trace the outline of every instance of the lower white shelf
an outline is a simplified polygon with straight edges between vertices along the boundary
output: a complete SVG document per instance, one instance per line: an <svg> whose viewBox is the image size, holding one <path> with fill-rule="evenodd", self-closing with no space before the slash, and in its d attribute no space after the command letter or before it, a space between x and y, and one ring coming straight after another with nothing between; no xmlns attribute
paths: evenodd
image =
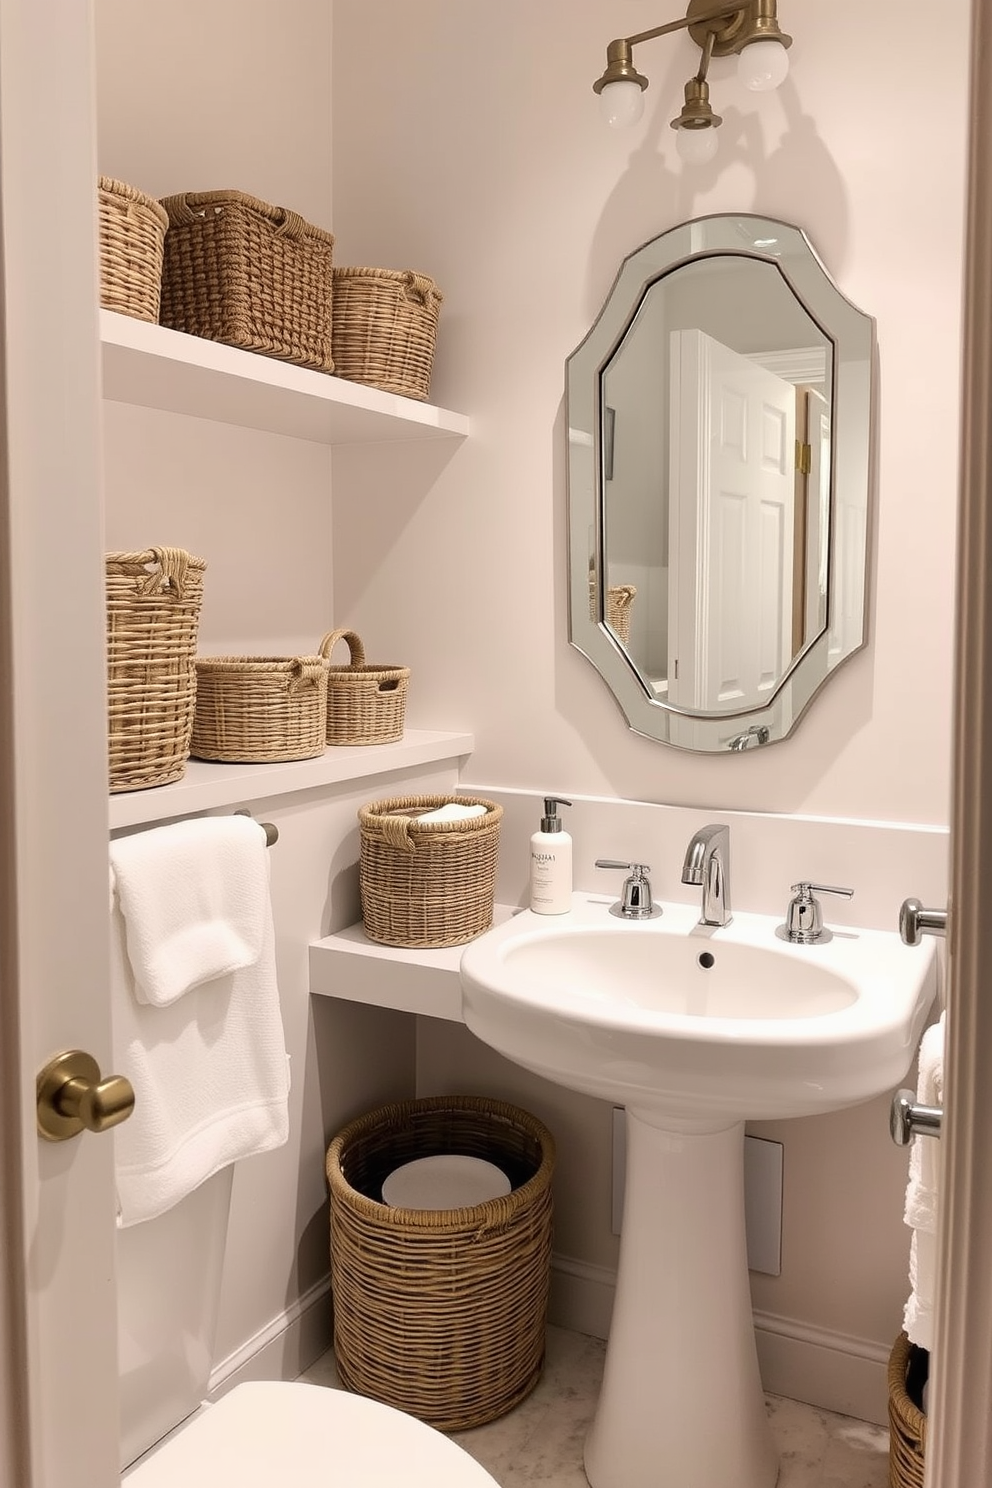
<svg viewBox="0 0 992 1488"><path fill-rule="evenodd" d="M385 946L368 939L361 922L309 945L310 993L459 1022L463 1022L460 968L462 946L423 950ZM495 905L494 924L500 924L519 911L513 906Z"/></svg>

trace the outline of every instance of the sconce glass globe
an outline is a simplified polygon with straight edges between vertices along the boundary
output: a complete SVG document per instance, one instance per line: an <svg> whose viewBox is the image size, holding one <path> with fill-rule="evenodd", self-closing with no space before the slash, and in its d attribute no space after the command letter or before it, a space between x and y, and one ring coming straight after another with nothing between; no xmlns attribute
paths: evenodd
<svg viewBox="0 0 992 1488"><path fill-rule="evenodd" d="M705 128L679 128L676 132L676 149L681 160L688 164L704 164L712 160L717 153L719 141L716 129L712 127Z"/></svg>
<svg viewBox="0 0 992 1488"><path fill-rule="evenodd" d="M771 39L752 42L743 48L738 60L738 75L742 84L751 91L762 92L776 89L786 78L789 68L788 52L781 42Z"/></svg>
<svg viewBox="0 0 992 1488"><path fill-rule="evenodd" d="M642 115L644 103L643 92L639 84L635 82L622 80L606 84L599 94L601 113L604 121L614 128L625 128L637 122Z"/></svg>

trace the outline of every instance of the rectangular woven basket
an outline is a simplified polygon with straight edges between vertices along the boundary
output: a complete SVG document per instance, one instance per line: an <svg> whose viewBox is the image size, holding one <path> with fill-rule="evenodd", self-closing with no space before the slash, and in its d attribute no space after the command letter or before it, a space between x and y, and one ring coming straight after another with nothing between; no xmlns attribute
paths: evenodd
<svg viewBox="0 0 992 1488"><path fill-rule="evenodd" d="M98 180L98 210L100 277L100 303L102 307L150 322L158 322L160 311L164 242L168 220L166 212L156 200L126 183L101 175Z"/></svg>
<svg viewBox="0 0 992 1488"><path fill-rule="evenodd" d="M492 926L502 807L481 797L424 795L385 799L370 803L359 810L360 834L359 884L365 933L370 939L386 945L426 948L464 944ZM420 822L422 815L449 804L485 806L484 814L463 820Z"/></svg>
<svg viewBox="0 0 992 1488"><path fill-rule="evenodd" d="M177 194L161 200L170 222L165 240L161 311L162 324L181 331L329 373L334 370L332 339L332 234L305 221L300 215L235 190Z"/></svg>
<svg viewBox="0 0 992 1488"><path fill-rule="evenodd" d="M175 782L183 776L189 751L196 692L195 657L206 562L178 548L155 547L137 552L112 552L105 555L109 784L111 793L154 787Z"/></svg>
<svg viewBox="0 0 992 1488"><path fill-rule="evenodd" d="M348 665L330 664L328 672L327 744L340 746L372 745L398 741L403 737L406 698L410 673L407 667L374 665L366 663L364 646L358 634L345 628L326 633L318 648L319 655L329 660L335 645L342 639L348 644L350 657Z"/></svg>
<svg viewBox="0 0 992 1488"><path fill-rule="evenodd" d="M555 1141L543 1123L515 1106L479 1097L443 1096L398 1103L371 1112L346 1126L332 1141L325 1162L331 1197L330 1209L334 1346L339 1376L346 1387L411 1414L444 1432L468 1429L503 1415L530 1394L543 1369L552 1241L552 1183ZM427 1211L390 1207L382 1202L382 1181L398 1166L421 1157L452 1153L481 1158L501 1168L512 1182L510 1194L464 1209Z"/></svg>
<svg viewBox="0 0 992 1488"><path fill-rule="evenodd" d="M434 361L439 313L443 298L432 279L416 272L340 266L333 270L334 296L333 351L336 375L386 391L422 400L428 397Z"/></svg>
<svg viewBox="0 0 992 1488"><path fill-rule="evenodd" d="M190 751L198 759L228 762L277 762L313 758L325 752L327 663L321 656L286 657L196 657L196 704Z"/></svg>
<svg viewBox="0 0 992 1488"><path fill-rule="evenodd" d="M901 1332L893 1345L888 1364L888 1408L890 1444L889 1459L889 1488L923 1488L924 1479L927 1420L919 1405L929 1362L928 1353L911 1344L905 1332Z"/></svg>

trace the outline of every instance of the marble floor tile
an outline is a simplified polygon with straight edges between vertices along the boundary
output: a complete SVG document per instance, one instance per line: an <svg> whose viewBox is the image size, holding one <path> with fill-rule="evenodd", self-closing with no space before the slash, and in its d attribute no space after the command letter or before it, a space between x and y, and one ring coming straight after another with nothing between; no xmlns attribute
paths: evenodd
<svg viewBox="0 0 992 1488"><path fill-rule="evenodd" d="M546 1370L532 1394L513 1411L496 1421L452 1437L491 1474L503 1488L588 1488L582 1465L583 1441L593 1414L602 1373L606 1345L601 1340L558 1328L548 1328ZM771 1430L782 1459L777 1488L888 1488L888 1432L882 1428L780 1397L767 1396ZM300 1377L307 1381L335 1388L339 1384L332 1353L327 1353Z"/></svg>

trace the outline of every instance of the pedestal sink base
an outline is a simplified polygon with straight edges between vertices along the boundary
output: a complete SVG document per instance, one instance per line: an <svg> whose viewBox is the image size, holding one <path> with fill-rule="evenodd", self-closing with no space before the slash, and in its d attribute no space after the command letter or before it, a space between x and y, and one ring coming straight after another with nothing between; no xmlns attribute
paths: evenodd
<svg viewBox="0 0 992 1488"><path fill-rule="evenodd" d="M758 1371L747 1271L743 1187L743 1125L672 1121L665 1129L653 1123L665 1119L628 1109L626 1190L617 1287L601 1395L585 1449L585 1468L592 1488L773 1488L779 1472Z"/></svg>

